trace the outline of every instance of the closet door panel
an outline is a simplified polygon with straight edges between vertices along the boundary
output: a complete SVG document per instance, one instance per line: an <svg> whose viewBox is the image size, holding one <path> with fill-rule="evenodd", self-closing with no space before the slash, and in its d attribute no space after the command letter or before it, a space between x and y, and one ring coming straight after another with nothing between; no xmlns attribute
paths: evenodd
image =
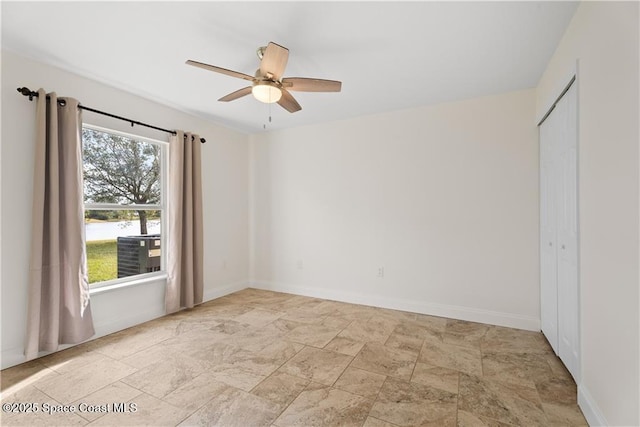
<svg viewBox="0 0 640 427"><path fill-rule="evenodd" d="M556 353L558 353L558 315L557 262L556 226L557 219L556 208L557 210L556 170L554 149L557 144L554 140L555 130L555 119L551 116L540 126L540 260L541 300L541 325L542 331Z"/></svg>
<svg viewBox="0 0 640 427"><path fill-rule="evenodd" d="M579 333L578 322L579 316L578 267L577 166L577 123L576 106L577 102L575 85L574 84L558 103L556 108L559 127L558 156L558 199L557 238L559 247L558 252L558 310L559 356L573 376L577 379L579 350Z"/></svg>

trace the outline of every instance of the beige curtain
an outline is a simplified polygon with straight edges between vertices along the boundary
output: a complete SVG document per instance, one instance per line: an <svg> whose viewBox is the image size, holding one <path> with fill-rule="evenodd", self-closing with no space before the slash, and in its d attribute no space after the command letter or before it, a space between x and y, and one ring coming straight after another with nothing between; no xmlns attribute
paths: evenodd
<svg viewBox="0 0 640 427"><path fill-rule="evenodd" d="M201 144L199 135L177 131L177 135L170 138L169 173L168 228L168 279L165 299L166 313L176 312L182 308L191 308L203 301L203 235L201 168Z"/></svg>
<svg viewBox="0 0 640 427"><path fill-rule="evenodd" d="M38 356L39 351L57 351L60 344L74 344L86 340L94 334L93 322L90 308L84 239L81 123L81 116L77 100L69 98L57 98L56 93L49 93L49 100L44 90L40 89L38 93L36 119L36 139L33 202L32 237L28 302L27 334L25 352L28 360Z"/></svg>

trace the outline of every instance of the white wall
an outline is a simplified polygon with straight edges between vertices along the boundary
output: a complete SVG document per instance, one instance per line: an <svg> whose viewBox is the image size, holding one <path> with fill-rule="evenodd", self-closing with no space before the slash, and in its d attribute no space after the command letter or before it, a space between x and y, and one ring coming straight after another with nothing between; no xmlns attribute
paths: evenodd
<svg viewBox="0 0 640 427"><path fill-rule="evenodd" d="M529 90L495 96L392 112L325 124L251 135L251 191L252 285L265 288L535 330L539 330L538 239L538 163L537 130L534 123L535 91ZM384 267L384 278L377 278L378 267Z"/></svg>
<svg viewBox="0 0 640 427"><path fill-rule="evenodd" d="M637 2L582 2L540 81L537 93L537 117L542 116L569 78L578 59L579 137L580 280L581 303L582 381L579 387L580 404L591 425L640 425L639 282L639 190L639 67L639 10Z"/></svg>
<svg viewBox="0 0 640 427"><path fill-rule="evenodd" d="M207 139L202 150L205 233L204 238L205 278L205 298L209 299L246 286L249 256L248 243L248 136L94 81L2 51L2 144L1 148L2 202L1 235L2 270L1 274L2 368L21 362L26 321L26 303L30 233L35 105L16 91L17 87L26 86L34 90L42 87L59 95L75 97L85 105L167 128L177 128L197 132ZM164 280L98 294L92 297L92 307L97 334L99 336L160 316L164 313ZM84 122L164 140L168 140L166 134L139 127L132 128L126 123L85 112Z"/></svg>

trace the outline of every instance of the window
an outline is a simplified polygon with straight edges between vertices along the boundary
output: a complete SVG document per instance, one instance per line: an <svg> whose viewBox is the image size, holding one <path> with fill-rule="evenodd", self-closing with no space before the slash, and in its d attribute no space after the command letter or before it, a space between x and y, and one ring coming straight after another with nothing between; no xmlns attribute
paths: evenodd
<svg viewBox="0 0 640 427"><path fill-rule="evenodd" d="M164 216L166 156L166 143L141 137L91 126L84 125L82 130L85 219L85 235L89 281L91 288L99 287L157 275L164 270L163 242Z"/></svg>

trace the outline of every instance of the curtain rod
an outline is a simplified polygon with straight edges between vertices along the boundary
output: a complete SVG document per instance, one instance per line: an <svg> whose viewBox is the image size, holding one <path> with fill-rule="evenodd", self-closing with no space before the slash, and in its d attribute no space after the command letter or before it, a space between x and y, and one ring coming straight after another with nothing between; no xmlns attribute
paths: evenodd
<svg viewBox="0 0 640 427"><path fill-rule="evenodd" d="M151 125L116 115L92 108L84 106L80 104L77 106L81 109L117 119L131 123L131 126L138 125L176 135L176 132L171 130L166 129ZM34 97L39 97L38 92L32 91L25 87L23 87L16 90L24 96L29 97L29 100L32 101ZM205 143L207 141L203 138L200 138L201 143ZM47 100L49 97L47 94Z"/></svg>

